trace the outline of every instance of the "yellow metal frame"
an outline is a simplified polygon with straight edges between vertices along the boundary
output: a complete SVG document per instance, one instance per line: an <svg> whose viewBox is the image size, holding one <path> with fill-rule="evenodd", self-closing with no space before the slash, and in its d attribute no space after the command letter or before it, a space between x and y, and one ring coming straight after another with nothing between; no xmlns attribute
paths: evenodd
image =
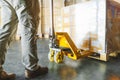
<svg viewBox="0 0 120 80"><path fill-rule="evenodd" d="M74 60L76 60L82 57L86 57L94 53L90 52L91 51L84 51L78 50L76 46L70 37L67 32L56 32L56 38L59 42L59 47L63 47L68 48L72 51L72 54L64 51L62 52L70 58Z"/></svg>

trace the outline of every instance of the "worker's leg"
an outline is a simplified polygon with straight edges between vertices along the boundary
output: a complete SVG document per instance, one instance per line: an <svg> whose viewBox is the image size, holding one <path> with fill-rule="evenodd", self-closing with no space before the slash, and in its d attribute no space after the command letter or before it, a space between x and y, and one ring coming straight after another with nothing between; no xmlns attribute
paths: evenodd
<svg viewBox="0 0 120 80"><path fill-rule="evenodd" d="M26 68L32 71L34 71L38 69L38 61L37 52L36 37L36 33L35 24L33 20L34 20L30 14L29 10L27 9L30 9L31 5L27 5L26 7L26 5L24 1L25 0L16 0L16 3L15 3L17 7L16 10L19 21L21 25L20 27L21 29L21 35L22 51L23 63ZM30 0L29 3L31 3Z"/></svg>
<svg viewBox="0 0 120 80"><path fill-rule="evenodd" d="M3 71L2 65L4 64L5 60L5 55L8 44L8 40L10 43L10 38L12 37L11 33L12 35L16 29L16 26L18 22L17 19L17 17L14 10L8 3L3 0L0 0L0 80L7 79L11 79L11 77L12 76L12 78L16 76L14 75L8 75L5 71Z"/></svg>
<svg viewBox="0 0 120 80"><path fill-rule="evenodd" d="M16 26L18 22L17 19L17 17L14 10L10 5L5 2L4 1L5 0L0 1L0 6L1 6L0 10L2 11L0 11L1 13L0 17L1 16L0 22L1 20L0 25L0 65L2 70L2 65L4 64L5 58L6 49L8 45L8 42L12 36L11 34L14 33L12 32L16 30Z"/></svg>
<svg viewBox="0 0 120 80"><path fill-rule="evenodd" d="M32 14L32 12L35 13L33 12L35 11L31 11L32 7L31 9L32 5L31 7L31 1L34 1L32 0L26 0L24 1L29 1L26 3L23 1L25 0L16 0L18 2L14 4L17 4L17 8L16 10L19 21L21 24L21 35L22 51L23 63L26 68L25 71L25 77L28 78L33 78L47 73L48 72L48 68L44 67L40 67L40 65L38 65L38 60L37 51L36 38L37 40L36 35L36 24Z"/></svg>

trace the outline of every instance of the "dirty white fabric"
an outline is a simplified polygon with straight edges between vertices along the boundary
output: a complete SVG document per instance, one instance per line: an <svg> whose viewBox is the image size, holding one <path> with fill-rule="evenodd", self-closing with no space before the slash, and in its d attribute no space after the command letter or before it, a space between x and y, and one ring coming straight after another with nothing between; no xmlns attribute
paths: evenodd
<svg viewBox="0 0 120 80"><path fill-rule="evenodd" d="M21 38L22 54L22 61L25 67L26 68L30 70L36 70L38 66L37 67L38 63L37 51L36 42L36 30L37 26L38 22L37 24L38 19L39 19L37 15L39 11L38 9L37 12L33 11L32 11L37 4L38 6L37 2L38 4L37 0L0 0L0 17L1 15L0 20L0 65L1 67L0 72L3 69L2 66L4 64L5 60L5 54L7 49L7 45L10 41L11 43L11 39L14 35L17 29L18 21L21 25L20 26L21 34ZM13 66L15 66L14 64Z"/></svg>

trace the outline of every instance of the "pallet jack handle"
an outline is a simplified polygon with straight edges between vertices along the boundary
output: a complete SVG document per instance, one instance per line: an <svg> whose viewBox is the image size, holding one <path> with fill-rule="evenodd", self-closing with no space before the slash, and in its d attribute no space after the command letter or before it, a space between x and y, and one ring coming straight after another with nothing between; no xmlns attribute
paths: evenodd
<svg viewBox="0 0 120 80"><path fill-rule="evenodd" d="M50 16L51 20L51 25L49 31L49 35L50 39L54 39L55 37L54 22L54 11L53 0L50 0L50 12L51 18Z"/></svg>

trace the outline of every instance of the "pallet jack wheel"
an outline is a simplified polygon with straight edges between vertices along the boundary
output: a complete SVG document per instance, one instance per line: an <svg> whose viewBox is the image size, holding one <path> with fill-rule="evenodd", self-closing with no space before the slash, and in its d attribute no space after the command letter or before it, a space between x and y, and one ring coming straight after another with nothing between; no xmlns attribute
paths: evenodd
<svg viewBox="0 0 120 80"><path fill-rule="evenodd" d="M54 62L54 54L55 54L54 50L50 50L49 54L48 52L48 57L49 61Z"/></svg>
<svg viewBox="0 0 120 80"><path fill-rule="evenodd" d="M63 61L64 56L61 51L56 51L54 57L54 61L57 63L62 63Z"/></svg>

